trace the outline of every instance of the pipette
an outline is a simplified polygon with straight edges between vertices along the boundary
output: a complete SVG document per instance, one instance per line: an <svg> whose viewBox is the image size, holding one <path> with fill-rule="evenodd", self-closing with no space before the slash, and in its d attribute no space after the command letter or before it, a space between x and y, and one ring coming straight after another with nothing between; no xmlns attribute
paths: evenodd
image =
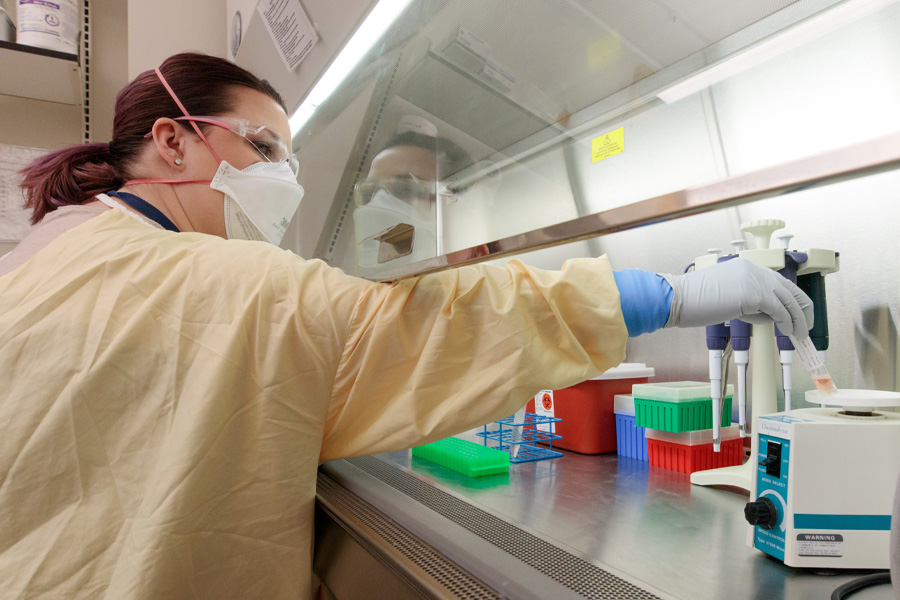
<svg viewBox="0 0 900 600"><path fill-rule="evenodd" d="M723 395L723 356L728 346L730 334L729 322L706 326L706 338L709 355L709 366L711 393L712 411L713 449L716 453L721 452L720 439L720 431ZM722 248L709 248L706 253L716 256L716 262L721 263L736 257L734 255L722 256Z"/></svg>
<svg viewBox="0 0 900 600"><path fill-rule="evenodd" d="M795 350L792 337L784 335L776 325L775 329L777 345L779 352L782 369L782 376L784 395L784 408L786 412L792 410L792 368ZM787 233L776 236L784 250L784 267L777 272L793 283L797 284L797 275L800 265L808 261L808 254L789 250L789 244L794 235Z"/></svg>
<svg viewBox="0 0 900 600"><path fill-rule="evenodd" d="M747 370L750 358L750 346L752 331L752 325L734 318L730 324L731 341L737 376L738 411L739 421L739 430L741 438L747 437L749 430L747 423ZM734 254L739 256L744 249L747 241L742 238L730 241L734 249Z"/></svg>
<svg viewBox="0 0 900 600"><path fill-rule="evenodd" d="M713 447L714 452L720 452L720 433L723 392L723 356L728 346L729 338L729 324L722 323L706 327L706 336L709 353L709 365L712 411Z"/></svg>
<svg viewBox="0 0 900 600"><path fill-rule="evenodd" d="M741 438L747 437L749 430L747 423L747 368L750 360L749 353L752 330L751 324L733 318L730 325L731 340L737 375L737 389L738 399L739 429Z"/></svg>
<svg viewBox="0 0 900 600"><path fill-rule="evenodd" d="M798 355L808 370L817 389L824 394L831 394L837 391L832 378L821 359L810 337L806 337L801 341L791 335L790 338Z"/></svg>

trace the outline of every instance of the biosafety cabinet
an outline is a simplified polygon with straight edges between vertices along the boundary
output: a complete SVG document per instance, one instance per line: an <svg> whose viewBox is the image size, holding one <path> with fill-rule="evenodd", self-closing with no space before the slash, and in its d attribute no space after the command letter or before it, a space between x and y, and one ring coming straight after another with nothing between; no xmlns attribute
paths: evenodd
<svg viewBox="0 0 900 600"><path fill-rule="evenodd" d="M377 3L358 0L338 9L301 1L328 52L313 51L294 71L287 69L254 12L235 58L286 91L292 125L306 195L285 244L300 254L374 280L391 280L466 264L516 257L539 268L559 268L567 258L607 254L614 267L680 273L699 255L742 238L741 222L783 218L796 246L838 249L842 268L829 278L830 371L846 387L898 390L898 337L900 180L900 0L521 0L410 0L389 15ZM320 474L317 571L339 599L376 584L398 597L631 598L819 598L850 577L791 569L746 546L742 493L691 486L687 477L603 456L574 455L511 470L508 480L489 486L422 465L404 453L327 463ZM630 340L627 360L652 364L660 380L697 380L707 376L703 331L669 330ZM328 72L357 42L364 48L343 77L329 79ZM797 372L792 406L803 408L811 380ZM360 563L378 580L353 589ZM368 43L353 41L354 31L369 31Z"/></svg>

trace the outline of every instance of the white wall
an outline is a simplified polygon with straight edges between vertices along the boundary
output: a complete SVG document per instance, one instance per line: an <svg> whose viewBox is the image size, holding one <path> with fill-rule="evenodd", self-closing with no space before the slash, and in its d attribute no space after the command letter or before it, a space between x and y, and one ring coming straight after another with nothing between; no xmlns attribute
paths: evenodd
<svg viewBox="0 0 900 600"><path fill-rule="evenodd" d="M155 68L169 56L184 51L193 50L225 58L227 52L226 35L226 4L225 0L128 0L128 29L127 33L128 57L128 80L132 79L143 71Z"/></svg>
<svg viewBox="0 0 900 600"><path fill-rule="evenodd" d="M111 140L115 101L117 94L128 82L128 60L129 52L126 34L128 30L128 5L120 0L91 0L92 32L91 77L90 96L91 140L97 142L105 142Z"/></svg>
<svg viewBox="0 0 900 600"><path fill-rule="evenodd" d="M777 57L714 86L712 90L726 159L732 175L839 148L900 130L900 111L897 104L900 97L900 71L897 66L900 55L900 4L893 4Z"/></svg>

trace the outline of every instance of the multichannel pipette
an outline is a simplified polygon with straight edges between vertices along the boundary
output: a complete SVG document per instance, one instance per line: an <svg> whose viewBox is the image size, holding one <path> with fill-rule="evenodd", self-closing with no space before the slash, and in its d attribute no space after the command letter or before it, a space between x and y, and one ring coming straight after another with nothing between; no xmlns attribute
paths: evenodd
<svg viewBox="0 0 900 600"><path fill-rule="evenodd" d="M821 359L810 337L806 337L801 341L791 335L790 338L797 353L809 372L816 387L821 393L830 394L837 391L832 378Z"/></svg>

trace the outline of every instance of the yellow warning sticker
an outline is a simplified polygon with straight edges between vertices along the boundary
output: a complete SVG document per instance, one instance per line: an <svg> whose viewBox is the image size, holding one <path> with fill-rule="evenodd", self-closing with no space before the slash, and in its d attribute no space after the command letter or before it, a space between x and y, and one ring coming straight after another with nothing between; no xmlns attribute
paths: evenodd
<svg viewBox="0 0 900 600"><path fill-rule="evenodd" d="M625 151L624 141L624 127L619 128L593 139L591 144L592 152L592 163L595 163Z"/></svg>

